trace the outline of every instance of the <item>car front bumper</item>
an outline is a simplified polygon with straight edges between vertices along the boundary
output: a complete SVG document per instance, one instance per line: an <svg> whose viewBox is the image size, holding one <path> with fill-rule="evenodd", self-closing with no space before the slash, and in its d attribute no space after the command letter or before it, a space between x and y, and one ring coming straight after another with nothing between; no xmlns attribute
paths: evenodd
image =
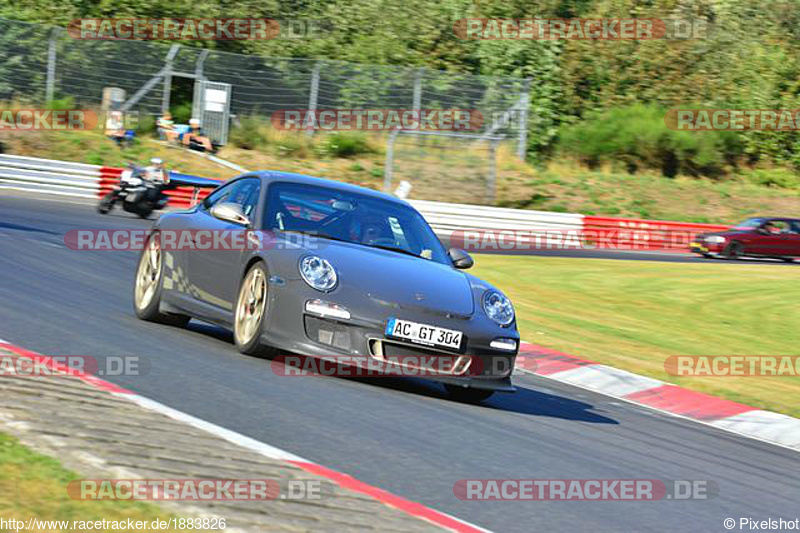
<svg viewBox="0 0 800 533"><path fill-rule="evenodd" d="M724 249L725 243L710 243L703 241L696 241L691 242L689 247L691 252L706 255L716 255L721 253Z"/></svg>
<svg viewBox="0 0 800 533"><path fill-rule="evenodd" d="M287 353L326 358L342 358L347 361L380 361L390 367L404 367L409 372L387 372L387 377L408 376L479 389L509 392L516 390L510 381L519 347L519 335L515 327L501 328L482 315L470 317L455 317L406 309L396 305L388 308L373 302L354 301L332 295L326 296L309 288L302 282L295 283L289 282L286 286L276 287L270 292L267 322L262 339L265 343ZM458 353L385 337L385 327L390 317L398 318L464 332L466 339L464 349ZM455 359L462 357L469 357L470 367L463 373L416 372L405 365L386 362L400 360L404 362L417 356L427 357L432 355ZM322 298L347 308L352 313L350 319L323 317L305 310L305 301ZM493 349L489 343L499 338L514 339L517 347L514 351Z"/></svg>

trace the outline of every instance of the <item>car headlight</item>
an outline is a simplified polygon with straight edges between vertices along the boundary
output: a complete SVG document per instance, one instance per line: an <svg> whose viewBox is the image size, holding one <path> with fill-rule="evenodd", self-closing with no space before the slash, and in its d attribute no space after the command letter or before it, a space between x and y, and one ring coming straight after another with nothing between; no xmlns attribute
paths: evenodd
<svg viewBox="0 0 800 533"><path fill-rule="evenodd" d="M306 283L313 288L325 292L332 290L337 285L338 281L337 275L333 267L328 261L313 255L304 257L300 260L299 267L299 272Z"/></svg>
<svg viewBox="0 0 800 533"><path fill-rule="evenodd" d="M721 244L725 242L725 237L721 236L709 236L704 240L708 243L712 243Z"/></svg>
<svg viewBox="0 0 800 533"><path fill-rule="evenodd" d="M488 317L499 325L504 326L508 326L514 319L514 310L511 301L503 294L495 290L488 290L483 297L483 307L485 312Z"/></svg>

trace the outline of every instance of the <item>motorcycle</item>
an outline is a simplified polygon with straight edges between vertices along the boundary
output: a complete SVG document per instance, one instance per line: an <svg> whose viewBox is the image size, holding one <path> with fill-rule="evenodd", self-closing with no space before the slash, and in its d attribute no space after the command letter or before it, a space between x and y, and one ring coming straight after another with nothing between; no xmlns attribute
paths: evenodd
<svg viewBox="0 0 800 533"><path fill-rule="evenodd" d="M146 171L142 168L135 165L129 165L129 168L122 173L119 184L102 198L97 207L99 213L104 214L109 213L117 202L122 202L123 211L133 213L144 219L148 218L153 211L163 209L167 204L168 198L163 192L168 186L154 183L144 177Z"/></svg>

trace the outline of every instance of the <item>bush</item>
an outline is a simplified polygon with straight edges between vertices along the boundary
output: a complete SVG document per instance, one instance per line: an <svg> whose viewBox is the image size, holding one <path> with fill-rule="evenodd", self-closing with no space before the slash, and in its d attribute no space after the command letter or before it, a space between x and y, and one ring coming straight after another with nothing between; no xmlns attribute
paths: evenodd
<svg viewBox="0 0 800 533"><path fill-rule="evenodd" d="M262 122L260 118L256 116L245 116L239 120L239 123L231 129L229 136L229 141L234 145L242 149L251 150L261 147L267 143L267 139L262 130Z"/></svg>
<svg viewBox="0 0 800 533"><path fill-rule="evenodd" d="M784 169L776 168L774 169L758 169L746 174L746 178L751 182L761 186L772 187L786 189L793 189L800 188L800 178L794 172Z"/></svg>
<svg viewBox="0 0 800 533"><path fill-rule="evenodd" d="M73 97L64 97L66 98L54 99L45 107L51 110L68 110L75 109L75 105Z"/></svg>
<svg viewBox="0 0 800 533"><path fill-rule="evenodd" d="M366 135L362 133L352 133L336 132L327 134L318 146L320 151L325 155L342 158L347 158L362 154L371 154L377 151L372 145Z"/></svg>
<svg viewBox="0 0 800 533"><path fill-rule="evenodd" d="M615 108L606 112L593 115L580 122L565 129L562 133L559 148L562 153L575 156L590 167L605 163L622 163L631 174L641 168L658 169L664 176L673 177L679 174L717 176L723 173L726 165L733 165L742 151L742 145L736 133L728 131L679 131L668 128L665 122L666 108L638 104L629 107Z"/></svg>
<svg viewBox="0 0 800 533"><path fill-rule="evenodd" d="M157 118L150 114L146 113L140 113L138 116L138 121L136 124L136 131L137 135L144 135L157 136Z"/></svg>
<svg viewBox="0 0 800 533"><path fill-rule="evenodd" d="M189 101L175 106L171 109L171 113L176 124L188 124L190 119L192 118L192 103L193 102Z"/></svg>

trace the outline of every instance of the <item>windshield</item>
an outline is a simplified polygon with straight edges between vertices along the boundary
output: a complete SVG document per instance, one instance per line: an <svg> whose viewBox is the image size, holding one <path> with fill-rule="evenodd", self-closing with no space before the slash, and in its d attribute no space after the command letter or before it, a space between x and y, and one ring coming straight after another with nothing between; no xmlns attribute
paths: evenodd
<svg viewBox="0 0 800 533"><path fill-rule="evenodd" d="M408 206L370 196L313 185L286 183L275 183L270 186L265 213L264 230L301 232L341 241L394 251L450 265L451 263L443 246L420 214Z"/></svg>
<svg viewBox="0 0 800 533"><path fill-rule="evenodd" d="M766 219L760 218L750 218L740 223L733 227L733 229L749 229L756 228L760 226L764 223Z"/></svg>

